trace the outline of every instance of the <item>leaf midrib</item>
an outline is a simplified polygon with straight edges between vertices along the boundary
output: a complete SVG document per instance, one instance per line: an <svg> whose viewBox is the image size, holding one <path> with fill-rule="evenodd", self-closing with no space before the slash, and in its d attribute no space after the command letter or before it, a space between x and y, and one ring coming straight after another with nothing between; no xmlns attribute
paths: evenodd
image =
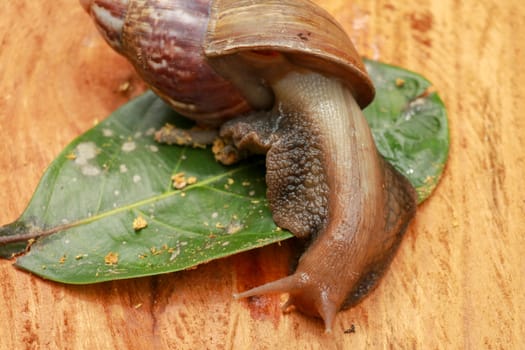
<svg viewBox="0 0 525 350"><path fill-rule="evenodd" d="M177 190L169 191L144 199L113 209L108 210L83 219L78 219L75 221L67 224L54 226L50 229L43 231L39 234L37 236L41 237L50 235L64 230L89 224L120 213L133 210L149 204L158 202L174 196L184 192L188 192L199 188L203 188L210 184L217 182L223 178L230 177L236 173L259 165L260 161L235 168L219 175L213 176L205 180L200 181L197 183L186 187L182 190Z"/></svg>

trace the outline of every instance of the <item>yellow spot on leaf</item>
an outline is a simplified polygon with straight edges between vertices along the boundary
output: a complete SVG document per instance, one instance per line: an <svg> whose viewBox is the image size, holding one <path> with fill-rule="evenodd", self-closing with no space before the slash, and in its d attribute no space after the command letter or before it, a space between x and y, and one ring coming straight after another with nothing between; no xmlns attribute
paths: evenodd
<svg viewBox="0 0 525 350"><path fill-rule="evenodd" d="M187 181L188 185L191 185L196 183L197 182L197 178L194 176L190 176L192 177L189 177Z"/></svg>
<svg viewBox="0 0 525 350"><path fill-rule="evenodd" d="M244 225L241 223L235 220L234 220L227 226L226 231L227 234L234 234L240 231L244 228Z"/></svg>
<svg viewBox="0 0 525 350"><path fill-rule="evenodd" d="M179 172L171 177L172 182L174 188L180 190L184 188L188 185L192 185L196 183L197 182L197 178L195 176L191 176L187 178L186 177L184 172Z"/></svg>
<svg viewBox="0 0 525 350"><path fill-rule="evenodd" d="M136 231L142 230L148 226L148 222L141 216L139 216L133 220L133 229Z"/></svg>
<svg viewBox="0 0 525 350"><path fill-rule="evenodd" d="M106 265L114 265L118 264L119 256L119 254L114 252L110 252L105 256L104 260Z"/></svg>
<svg viewBox="0 0 525 350"><path fill-rule="evenodd" d="M182 189L187 186L187 181L185 177L185 173L181 172L172 176L171 179L173 183L173 187L176 189Z"/></svg>

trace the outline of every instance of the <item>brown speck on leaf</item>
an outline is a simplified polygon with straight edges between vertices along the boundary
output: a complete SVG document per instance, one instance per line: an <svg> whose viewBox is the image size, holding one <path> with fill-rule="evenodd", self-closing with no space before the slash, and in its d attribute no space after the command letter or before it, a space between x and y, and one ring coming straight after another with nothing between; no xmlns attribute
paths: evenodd
<svg viewBox="0 0 525 350"><path fill-rule="evenodd" d="M64 255L59 259L59 263L62 264L64 264L65 263L67 259L66 255Z"/></svg>
<svg viewBox="0 0 525 350"><path fill-rule="evenodd" d="M142 230L142 229L146 228L148 224L146 220L141 216L139 216L133 220L133 229L136 231Z"/></svg>
<svg viewBox="0 0 525 350"><path fill-rule="evenodd" d="M118 264L119 256L119 254L114 252L110 252L105 256L104 260L106 265L114 265Z"/></svg>
<svg viewBox="0 0 525 350"><path fill-rule="evenodd" d="M158 249L155 247L151 247L150 250L151 254L154 256L162 254L165 251L162 249Z"/></svg>
<svg viewBox="0 0 525 350"><path fill-rule="evenodd" d="M155 133L155 140L160 143L165 143L169 145L175 144L182 146L191 146L195 148L206 148L206 144L211 144L216 135L216 130L197 127L197 126L190 129L183 129L179 128L175 125L168 123L156 132Z"/></svg>
<svg viewBox="0 0 525 350"><path fill-rule="evenodd" d="M244 228L244 225L238 221L237 220L233 220L226 228L226 233L229 234L234 234L240 231Z"/></svg>
<svg viewBox="0 0 525 350"><path fill-rule="evenodd" d="M184 188L189 185L193 185L193 184L197 183L197 177L193 176L191 176L187 178L186 177L184 172L179 172L171 177L172 182L174 188L180 190Z"/></svg>
<svg viewBox="0 0 525 350"><path fill-rule="evenodd" d="M424 181L426 185L427 184L431 184L435 182L435 176L427 176Z"/></svg>
<svg viewBox="0 0 525 350"><path fill-rule="evenodd" d="M405 80L400 78L397 78L395 82L397 88L398 87L403 87L405 83Z"/></svg>
<svg viewBox="0 0 525 350"><path fill-rule="evenodd" d="M171 144L183 145L187 145L192 143L191 137L185 130L179 129L174 125L168 123L165 126L155 133L155 139L157 142Z"/></svg>
<svg viewBox="0 0 525 350"><path fill-rule="evenodd" d="M193 176L190 176L187 180L188 185L192 185L196 183L197 181L197 177Z"/></svg>
<svg viewBox="0 0 525 350"><path fill-rule="evenodd" d="M188 183L184 173L183 172L179 172L171 177L171 178L173 185L174 188L179 190L182 189L188 185Z"/></svg>
<svg viewBox="0 0 525 350"><path fill-rule="evenodd" d="M206 144L200 143L194 143L191 145L195 148L205 149L206 148Z"/></svg>

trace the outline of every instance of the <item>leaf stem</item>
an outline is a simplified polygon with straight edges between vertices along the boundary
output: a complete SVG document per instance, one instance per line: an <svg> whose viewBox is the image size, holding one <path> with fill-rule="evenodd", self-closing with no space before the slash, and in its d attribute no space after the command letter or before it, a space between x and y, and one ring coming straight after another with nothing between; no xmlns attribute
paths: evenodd
<svg viewBox="0 0 525 350"><path fill-rule="evenodd" d="M34 233L27 233L23 234L19 234L8 236L0 236L0 246L2 246L14 243L19 243L24 241L28 241L32 239L36 239L36 238L40 237L40 234Z"/></svg>
<svg viewBox="0 0 525 350"><path fill-rule="evenodd" d="M68 224L66 225L61 225L45 231L35 231L26 233L22 233L5 236L0 236L0 246L5 246L5 245L27 241L28 244L32 244L31 240L34 240L51 235L60 231L65 230L76 225L74 224Z"/></svg>

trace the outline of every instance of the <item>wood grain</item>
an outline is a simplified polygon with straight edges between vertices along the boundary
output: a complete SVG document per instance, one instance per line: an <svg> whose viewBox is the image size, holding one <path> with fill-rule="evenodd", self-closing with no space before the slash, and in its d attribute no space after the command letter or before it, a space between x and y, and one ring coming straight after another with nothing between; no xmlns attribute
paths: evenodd
<svg viewBox="0 0 525 350"><path fill-rule="evenodd" d="M231 294L234 290L286 275L289 244L277 245L204 265L195 270L162 276L79 287L51 283L13 268L10 261L0 261L0 349L152 349L386 349L522 349L525 345L525 120L524 62L525 9L519 0L396 0L322 0L317 1L335 15L352 36L362 55L409 68L431 79L450 111L451 156L442 182L433 196L419 208L417 220L411 225L397 257L378 289L357 307L339 314L332 335L324 335L321 323L296 313L281 315L278 306L281 297L264 297L250 303L232 301ZM76 1L62 0L47 1L5 0L0 2L0 204L0 225L16 220L27 204L45 168L68 142L143 89L132 69L103 43L91 22ZM132 89L123 93L118 87L129 80ZM354 325L355 333L344 333Z"/></svg>

